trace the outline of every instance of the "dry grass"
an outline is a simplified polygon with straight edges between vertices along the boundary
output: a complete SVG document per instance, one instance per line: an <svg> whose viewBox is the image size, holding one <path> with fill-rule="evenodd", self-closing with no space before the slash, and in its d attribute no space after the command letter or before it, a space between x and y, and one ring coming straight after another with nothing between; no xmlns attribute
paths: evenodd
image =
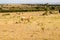
<svg viewBox="0 0 60 40"><path fill-rule="evenodd" d="M45 13L41 11L42 12L23 12L23 15L22 12L19 12L15 13L17 12L9 13L10 14L5 16L6 13L0 13L0 40L60 40L60 14L54 14L42 16L41 17L42 13ZM22 19L24 20L21 20L21 17L24 17L26 17ZM8 13L7 12L7 14L8 14ZM27 19L27 20L26 21L26 19ZM28 22L28 20L29 20L29 21Z"/></svg>

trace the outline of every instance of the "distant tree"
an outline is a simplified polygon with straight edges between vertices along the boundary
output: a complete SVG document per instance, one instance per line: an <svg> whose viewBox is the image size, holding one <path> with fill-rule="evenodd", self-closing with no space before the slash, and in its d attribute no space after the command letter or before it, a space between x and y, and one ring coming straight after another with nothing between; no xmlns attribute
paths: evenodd
<svg viewBox="0 0 60 40"><path fill-rule="evenodd" d="M55 7L51 7L51 10L55 10Z"/></svg>
<svg viewBox="0 0 60 40"><path fill-rule="evenodd" d="M41 7L36 7L34 8L39 9Z"/></svg>
<svg viewBox="0 0 60 40"><path fill-rule="evenodd" d="M1 8L0 8L1 11L3 9Z"/></svg>
<svg viewBox="0 0 60 40"><path fill-rule="evenodd" d="M45 10L44 8L45 12L45 13L42 14L44 15L48 15L49 9L49 5L47 4L49 3L45 4Z"/></svg>
<svg viewBox="0 0 60 40"><path fill-rule="evenodd" d="M2 10L2 8L0 8L0 13Z"/></svg>
<svg viewBox="0 0 60 40"><path fill-rule="evenodd" d="M59 12L60 14L60 10L59 8Z"/></svg>

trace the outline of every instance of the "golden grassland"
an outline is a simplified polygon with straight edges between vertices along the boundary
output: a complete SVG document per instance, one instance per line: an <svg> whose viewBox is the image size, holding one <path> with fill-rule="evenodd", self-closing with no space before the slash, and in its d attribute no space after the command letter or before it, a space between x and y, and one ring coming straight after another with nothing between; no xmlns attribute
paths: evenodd
<svg viewBox="0 0 60 40"><path fill-rule="evenodd" d="M4 13L0 13L0 40L60 40L60 14L56 14L44 15L44 16L41 14L45 12L41 11L39 12L12 12Z"/></svg>

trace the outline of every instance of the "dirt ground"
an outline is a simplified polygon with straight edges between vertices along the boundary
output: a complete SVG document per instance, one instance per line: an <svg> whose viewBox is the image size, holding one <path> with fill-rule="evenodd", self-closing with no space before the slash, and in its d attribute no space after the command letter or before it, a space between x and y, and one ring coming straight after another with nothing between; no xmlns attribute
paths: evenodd
<svg viewBox="0 0 60 40"><path fill-rule="evenodd" d="M8 13L10 12L6 13L0 13L0 40L60 40L60 14L53 14L42 16L41 14L44 12L14 12Z"/></svg>

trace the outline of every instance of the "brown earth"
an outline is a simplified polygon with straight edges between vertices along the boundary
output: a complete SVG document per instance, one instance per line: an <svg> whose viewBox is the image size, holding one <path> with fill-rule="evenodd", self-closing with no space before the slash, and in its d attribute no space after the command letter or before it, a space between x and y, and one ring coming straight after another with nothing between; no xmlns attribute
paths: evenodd
<svg viewBox="0 0 60 40"><path fill-rule="evenodd" d="M0 40L60 40L60 14L53 14L42 16L41 14L44 12L14 12L8 13L10 12L6 13L0 13Z"/></svg>

